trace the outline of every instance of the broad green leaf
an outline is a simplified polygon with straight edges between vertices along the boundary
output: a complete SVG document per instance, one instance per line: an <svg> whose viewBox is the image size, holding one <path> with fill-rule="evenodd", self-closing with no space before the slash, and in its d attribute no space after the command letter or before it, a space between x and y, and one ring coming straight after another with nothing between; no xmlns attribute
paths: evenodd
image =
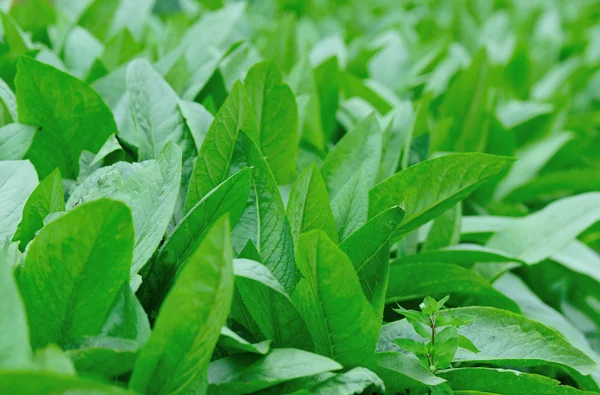
<svg viewBox="0 0 600 395"><path fill-rule="evenodd" d="M82 80L88 76L94 63L100 56L104 50L104 45L87 30L79 26L74 26L67 35L64 44L63 53L64 63L69 73Z"/></svg>
<svg viewBox="0 0 600 395"><path fill-rule="evenodd" d="M132 340L113 337L96 336L98 337L87 337L74 341L69 344L66 352L80 374L97 375L109 378L117 377L131 371L133 367L138 354L140 347L138 343Z"/></svg>
<svg viewBox="0 0 600 395"><path fill-rule="evenodd" d="M543 209L526 217L513 220L509 225L493 235L491 239L486 243L486 247L502 251L517 257L529 264L535 264L547 258L563 249L582 232L600 219L600 193L592 192L569 197L554 202ZM487 278L495 278L511 266L500 265L477 265L475 269Z"/></svg>
<svg viewBox="0 0 600 395"><path fill-rule="evenodd" d="M148 20L151 16L151 13L155 0L137 0L135 1L121 1L109 29L108 36L111 36L126 27L133 35L136 39L140 40Z"/></svg>
<svg viewBox="0 0 600 395"><path fill-rule="evenodd" d="M265 337L273 341L275 347L292 347L310 350L313 348L309 333L305 323L283 287L272 274L267 267L258 262L245 259L236 259L234 263L235 281L236 287L247 310Z"/></svg>
<svg viewBox="0 0 600 395"><path fill-rule="evenodd" d="M273 172L274 177L279 184L285 184L292 181L296 171L296 157L298 137L298 112L295 97L288 85L283 82L281 72L274 61L265 61L256 64L248 71L244 84L250 104L253 108L260 137L260 148Z"/></svg>
<svg viewBox="0 0 600 395"><path fill-rule="evenodd" d="M406 211L406 216L403 224L398 231L401 235L413 230L439 215L466 197L473 191L489 179L509 167L514 160L510 158L478 153L466 153L464 154L451 154L422 162L398 173L377 185L370 191L369 200L369 213L371 217L385 209L402 203Z"/></svg>
<svg viewBox="0 0 600 395"><path fill-rule="evenodd" d="M110 71L115 69L139 53L141 49L139 44L135 40L130 31L126 28L123 29L106 42L105 47L100 59L105 67Z"/></svg>
<svg viewBox="0 0 600 395"><path fill-rule="evenodd" d="M575 272L581 273L599 282L600 282L600 274L597 269L600 267L600 255L593 249L589 247L584 243L576 239L571 242L564 248L550 257L554 261L562 265Z"/></svg>
<svg viewBox="0 0 600 395"><path fill-rule="evenodd" d="M338 63L338 57L334 55L325 60L314 68L314 76L319 98L321 120L325 141L330 141L336 127L336 114L339 103L341 75ZM339 60L343 63L342 59Z"/></svg>
<svg viewBox="0 0 600 395"><path fill-rule="evenodd" d="M468 361L501 365L518 366L535 366L546 365L563 367L569 371L576 371L584 375L590 374L596 367L595 362L578 349L573 346L555 330L511 312L496 309L488 307L466 307L451 310L455 316L469 315L473 320L459 329L460 334L468 338L481 351L476 354L464 349L459 349L454 361L464 362Z"/></svg>
<svg viewBox="0 0 600 395"><path fill-rule="evenodd" d="M95 37L104 42L108 37L108 31L111 26L115 12L119 6L120 0L95 0L89 5L80 17L78 24L91 32Z"/></svg>
<svg viewBox="0 0 600 395"><path fill-rule="evenodd" d="M195 154L195 147L188 129L186 129L185 121L178 108L179 98L175 92L152 67L146 60L140 59L130 63L127 68L127 86L131 108L137 134L137 141L139 160L154 159L169 141L176 143L182 150L185 158Z"/></svg>
<svg viewBox="0 0 600 395"><path fill-rule="evenodd" d="M373 114L368 116L353 127L334 147L329 153L326 158L321 169L326 184L330 195L334 198L353 175L362 167L366 176L367 185L371 187L375 184L378 173L382 149L382 134L376 116Z"/></svg>
<svg viewBox="0 0 600 395"><path fill-rule="evenodd" d="M383 380L387 391L396 392L406 388L426 387L439 385L445 382L445 380L434 375L416 359L398 352L378 352L376 355L376 365L374 369L375 373Z"/></svg>
<svg viewBox="0 0 600 395"><path fill-rule="evenodd" d="M337 243L338 239L338 235L325 183L317 166L313 163L301 174L295 182L290 193L289 200L287 206L287 214L290 224L292 235L296 242L300 234L316 229L321 230L333 241Z"/></svg>
<svg viewBox="0 0 600 395"><path fill-rule="evenodd" d="M19 112L19 122L43 128L44 133L36 133L27 155L37 170L39 177L46 178L57 166L66 179L76 179L79 173L79 156L84 149L95 154L111 134L116 133L117 129L111 112L96 92L85 83L52 67L23 56L19 62L17 75L15 79L17 101Z"/></svg>
<svg viewBox="0 0 600 395"><path fill-rule="evenodd" d="M244 339L233 331L226 327L221 328L220 337L218 343L219 347L235 350L239 353L242 352L247 352L261 355L265 355L269 352L271 341L267 340L259 343L253 344Z"/></svg>
<svg viewBox="0 0 600 395"><path fill-rule="evenodd" d="M516 157L519 159L512 167L504 179L500 181L494 192L494 200L500 201L517 188L535 178L537 174L552 157L568 142L573 138L572 134L566 132L557 134L535 142L527 146L522 148L516 153Z"/></svg>
<svg viewBox="0 0 600 395"><path fill-rule="evenodd" d="M231 395L252 393L287 381L303 377L311 376L334 370L339 370L343 366L328 358L297 349L283 348L273 350L265 356L258 356L254 354L242 354L214 361L210 365L208 372L209 385L209 393Z"/></svg>
<svg viewBox="0 0 600 395"><path fill-rule="evenodd" d="M205 107L198 103L184 100L180 100L179 103L179 108L186 121L188 127L194 140L197 150L200 151L202 145L212 123L213 123L214 117Z"/></svg>
<svg viewBox="0 0 600 395"><path fill-rule="evenodd" d="M454 391L459 390L478 391L497 394L504 394L508 395L517 393L553 395L575 395L587 393L572 387L561 385L559 381L535 374L525 373L513 370L497 369L478 367L465 367L467 368L450 369L439 373L440 376L448 381Z"/></svg>
<svg viewBox="0 0 600 395"><path fill-rule="evenodd" d="M37 129L31 126L17 123L12 123L0 128L0 160L4 161L9 160L20 160L24 158L32 142Z"/></svg>
<svg viewBox="0 0 600 395"><path fill-rule="evenodd" d="M363 293L352 263L346 255L321 231L313 231L300 236L296 249L296 263L303 277L296 288L293 299L307 325L315 346L315 352L328 356L347 367L363 365L373 358L380 325L376 316Z"/></svg>
<svg viewBox="0 0 600 395"><path fill-rule="evenodd" d="M191 178L185 205L187 212L206 194L222 182L229 176L232 159L239 134L242 130L255 140L258 136L254 114L241 83L236 83L227 99L220 109L208 131L201 148Z"/></svg>
<svg viewBox="0 0 600 395"><path fill-rule="evenodd" d="M235 225L240 217L250 193L251 181L251 170L246 168L226 180L209 193L191 209L174 229L156 254L144 276L144 280L138 294L149 312L156 311L159 307L168 291L172 287L173 282L188 260L195 252L207 234L208 229L225 213L229 213L231 225Z"/></svg>
<svg viewBox="0 0 600 395"><path fill-rule="evenodd" d="M452 246L458 243L460 239L461 222L462 214L462 204L458 202L456 206L446 211L434 220L431 228L428 233L422 250L425 251L436 250L445 247Z"/></svg>
<svg viewBox="0 0 600 395"><path fill-rule="evenodd" d="M25 395L52 394L86 394L93 395L101 393L108 395L127 395L128 391L116 386L111 386L99 382L67 375L41 371L37 372L16 371L0 374L0 392L5 393L13 393L17 387L20 394Z"/></svg>
<svg viewBox="0 0 600 395"><path fill-rule="evenodd" d="M29 339L29 330L26 317L25 308L16 283L13 271L12 260L7 251L0 250L0 333L0 369L4 370L8 370L24 368L31 363L32 354Z"/></svg>
<svg viewBox="0 0 600 395"><path fill-rule="evenodd" d="M135 242L133 262L131 268L132 274L137 273L148 261L161 241L174 211L181 175L181 150L174 144L169 142L165 146L157 159L132 165L120 162L110 168L102 168L91 175L73 192L66 205L67 210L83 202L103 197L107 197L124 202L130 207L133 215L135 231Z"/></svg>
<svg viewBox="0 0 600 395"><path fill-rule="evenodd" d="M293 290L297 281L297 274L294 262L294 246L290 226L287 219L283 202L278 188L272 173L264 157L255 143L245 133L241 133L236 150L235 161L236 167L248 166L252 168L253 186L245 210L233 231L232 236L235 250L240 250L247 244L248 240L252 241L260 255L262 263L268 267L289 293Z"/></svg>
<svg viewBox="0 0 600 395"><path fill-rule="evenodd" d="M18 241L20 250L24 251L28 243L33 239L35 235L44 225L44 218L51 213L65 211L65 205L63 191L62 180L59 169L55 169L46 179L42 180L31 194L24 206L23 211L22 219L17 228L13 241Z"/></svg>
<svg viewBox="0 0 600 395"><path fill-rule="evenodd" d="M495 290L487 280L473 272L456 265L448 263L422 262L408 263L399 263L391 264L386 297L386 303L419 299L431 294L443 295L450 294L474 298L476 304L491 306L519 312L518 306L508 297Z"/></svg>
<svg viewBox="0 0 600 395"><path fill-rule="evenodd" d="M86 336L95 336L100 332L114 300L118 297L122 285L128 283L134 242L132 218L129 208L122 203L105 199L101 199L78 207L46 225L40 232L29 247L22 272L19 278L19 285L26 308L31 331L30 337L33 349L40 348L52 343L62 345L72 340Z"/></svg>
<svg viewBox="0 0 600 395"><path fill-rule="evenodd" d="M21 220L23 208L28 198L38 184L38 181L35 169L30 162L25 161L2 161L0 168L0 202L2 202L0 209L0 240L7 238L12 238Z"/></svg>
<svg viewBox="0 0 600 395"><path fill-rule="evenodd" d="M364 170L361 167L346 183L331 202L331 207L340 240L342 241L366 223L368 218L368 187Z"/></svg>
<svg viewBox="0 0 600 395"><path fill-rule="evenodd" d="M389 239L404 217L404 211L399 207L393 207L379 214L353 233L338 246L349 258L358 276L363 291L378 317L382 316L386 290L388 286L389 272Z"/></svg>
<svg viewBox="0 0 600 395"><path fill-rule="evenodd" d="M191 256L162 305L149 340L142 349L134 367L130 382L130 388L136 391L151 394L193 391L205 392L207 383L207 371L213 350L218 340L220 331L226 320L233 293L233 277L229 219L225 216L215 223L196 251Z"/></svg>
<svg viewBox="0 0 600 395"><path fill-rule="evenodd" d="M399 265L412 263L416 264L423 263L454 263L458 264L479 263L485 263L512 262L525 263L519 258L506 253L501 250L496 250L478 245L474 244L460 244L436 250L425 251L418 254L408 255L397 259L394 263Z"/></svg>

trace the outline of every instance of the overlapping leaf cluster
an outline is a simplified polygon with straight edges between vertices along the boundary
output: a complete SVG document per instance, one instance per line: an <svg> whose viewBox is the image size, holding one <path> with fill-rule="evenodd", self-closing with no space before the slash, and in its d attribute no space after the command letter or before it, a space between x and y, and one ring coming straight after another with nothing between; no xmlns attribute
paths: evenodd
<svg viewBox="0 0 600 395"><path fill-rule="evenodd" d="M600 392L600 61L600 2L593 0L330 1L326 0L18 0L1 2L0 99L0 393L37 394L308 394L404 393L409 394L576 394Z"/></svg>

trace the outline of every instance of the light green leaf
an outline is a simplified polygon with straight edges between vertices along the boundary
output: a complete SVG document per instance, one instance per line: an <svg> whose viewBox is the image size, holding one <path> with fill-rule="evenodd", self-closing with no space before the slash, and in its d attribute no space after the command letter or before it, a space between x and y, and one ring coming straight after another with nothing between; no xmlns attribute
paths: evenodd
<svg viewBox="0 0 600 395"><path fill-rule="evenodd" d="M213 116L205 107L198 103L184 100L179 100L179 108L186 121L188 127L194 140L197 149L199 152L211 125L214 120Z"/></svg>
<svg viewBox="0 0 600 395"><path fill-rule="evenodd" d="M382 380L372 371L363 367L357 367L345 372L337 374L320 382L313 386L304 386L310 393L320 395L330 394L345 395L349 395L365 393L369 393L377 391L383 393L385 392L385 386Z"/></svg>
<svg viewBox="0 0 600 395"><path fill-rule="evenodd" d="M228 349L237 351L237 353L243 352L247 352L261 355L265 355L269 352L271 340L267 340L259 343L253 344L244 339L233 331L226 327L221 328L220 337L218 342L218 346Z"/></svg>
<svg viewBox="0 0 600 395"><path fill-rule="evenodd" d="M396 392L406 388L412 388L434 386L444 383L444 379L435 376L416 359L398 352L378 352L376 355L376 361L377 365L374 369L375 373L383 380L387 391Z"/></svg>
<svg viewBox="0 0 600 395"><path fill-rule="evenodd" d="M385 209L393 206L402 204L406 211L406 216L403 224L397 232L401 235L415 229L439 215L466 197L473 191L489 179L509 167L515 161L511 158L477 153L466 153L464 154L451 154L436 158L427 160L400 172L375 186L370 192L369 199L369 213L371 217Z"/></svg>
<svg viewBox="0 0 600 395"><path fill-rule="evenodd" d="M35 235L44 225L44 218L51 213L65 211L65 205L63 191L62 180L59 169L55 169L48 177L39 183L28 199L23 209L22 219L17 228L13 241L19 241L19 250L24 251L28 243L33 239Z"/></svg>
<svg viewBox="0 0 600 395"><path fill-rule="evenodd" d="M404 211L399 207L392 207L373 218L343 241L339 247L350 259L356 271L363 291L378 317L382 317L386 290L388 286L389 272L389 239L404 217Z"/></svg>
<svg viewBox="0 0 600 395"><path fill-rule="evenodd" d="M245 259L238 259L234 261L235 283L243 302L251 316L267 339L273 340L274 346L279 347L285 346L310 350L313 348L309 333L305 323L283 287L277 280L267 267L258 262Z"/></svg>
<svg viewBox="0 0 600 395"><path fill-rule="evenodd" d="M38 184L38 181L35 169L29 161L2 161L0 168L0 201L2 204L0 207L0 240L7 238L12 238L21 220L23 208L28 198Z"/></svg>
<svg viewBox="0 0 600 395"><path fill-rule="evenodd" d="M314 342L316 352L330 357L348 367L363 365L373 358L380 324L367 299L363 294L359 281L352 264L348 257L321 231L313 231L300 236L296 251L296 263L303 276L299 283L293 296L294 301L305 321Z"/></svg>
<svg viewBox="0 0 600 395"><path fill-rule="evenodd" d="M458 243L460 239L460 235L462 214L462 205L459 201L456 206L446 211L434 220L431 228L427 234L427 237L423 246L422 250L427 251L436 250L445 247L452 246Z"/></svg>
<svg viewBox="0 0 600 395"><path fill-rule="evenodd" d="M323 179L317 166L313 163L301 174L295 182L290 193L289 200L287 206L287 214L290 224L292 235L296 242L300 234L316 229L322 230L331 240L337 243L338 239L338 235L335 222L329 200L329 196Z"/></svg>
<svg viewBox="0 0 600 395"><path fill-rule="evenodd" d="M135 40L130 31L126 27L106 42L104 51L101 56L100 59L105 67L110 71L115 69L133 57L140 52L140 45Z"/></svg>
<svg viewBox="0 0 600 395"><path fill-rule="evenodd" d="M141 346L136 342L132 340L113 337L96 336L98 337L85 337L72 342L67 345L67 355L73 361L78 373L90 375L99 375L103 377L112 378L117 377L131 371Z"/></svg>
<svg viewBox="0 0 600 395"><path fill-rule="evenodd" d="M499 120L506 129L511 129L535 118L541 115L550 113L554 110L554 106L552 104L533 101L523 101L513 100L508 102L498 105L497 112L497 116Z"/></svg>
<svg viewBox="0 0 600 395"><path fill-rule="evenodd" d="M79 26L74 26L67 35L64 44L63 53L64 63L70 73L80 79L85 79L92 67L96 59L100 57L104 50L104 45L87 30Z"/></svg>
<svg viewBox="0 0 600 395"><path fill-rule="evenodd" d="M245 133L241 133L236 150L235 161L236 168L247 166L252 168L253 187L245 210L233 231L234 248L239 251L251 240L261 257L261 262L267 266L288 292L293 291L297 281L297 275L294 263L294 249L292 235L281 196L273 175L265 159L255 143Z"/></svg>
<svg viewBox="0 0 600 395"><path fill-rule="evenodd" d="M225 213L229 213L230 225L235 225L240 217L250 193L251 181L251 171L247 167L226 180L209 193L191 209L175 228L152 260L148 269L144 276L144 281L138 293L148 311L157 311L165 296L172 286L173 282L188 260L195 252L207 234L207 230Z"/></svg>
<svg viewBox="0 0 600 395"><path fill-rule="evenodd" d="M188 129L186 129L185 121L178 108L179 98L175 92L152 67L145 59L137 59L128 65L126 78L131 108L138 139L136 143L139 148L139 161L156 158L165 145L170 141L175 143L182 149L185 158L195 154L195 147Z"/></svg>
<svg viewBox="0 0 600 395"><path fill-rule="evenodd" d="M418 262L414 263L397 263L390 266L389 284L387 288L386 303L402 301L422 298L431 294L443 295L450 294L466 296L475 298L477 304L493 306L519 312L519 308L511 299L494 289L485 279L473 272L456 265L446 263Z"/></svg>
<svg viewBox="0 0 600 395"><path fill-rule="evenodd" d="M17 286L13 272L12 259L9 255L8 251L0 250L0 334L0 369L4 370L8 370L24 368L31 363L32 354L29 339L29 330L24 305Z"/></svg>
<svg viewBox="0 0 600 395"><path fill-rule="evenodd" d="M374 114L371 114L354 126L334 147L328 154L321 169L326 184L331 196L335 198L336 196L350 178L362 167L365 172L368 187L372 187L375 183L379 170L379 165L381 160L382 144L382 135L378 120Z"/></svg>
<svg viewBox="0 0 600 395"><path fill-rule="evenodd" d="M468 367L464 368L451 369L438 373L442 378L446 379L454 391L458 390L479 391L497 394L511 395L516 393L531 394L558 395L577 395L587 393L569 386L562 386L559 381L539 375L512 370L486 368L482 367Z"/></svg>
<svg viewBox="0 0 600 395"><path fill-rule="evenodd" d="M342 241L366 223L368 218L368 188L365 171L361 167L346 183L331 202L331 208L335 220L339 238Z"/></svg>
<svg viewBox="0 0 600 395"><path fill-rule="evenodd" d="M207 383L207 371L213 349L217 343L221 327L225 324L233 294L233 274L229 219L225 216L215 223L196 251L192 255L178 277L173 288L162 305L151 335L136 362L130 381L130 388L136 391L151 394L193 391L205 392Z"/></svg>
<svg viewBox="0 0 600 395"><path fill-rule="evenodd" d="M502 251L474 244L458 244L458 245L442 248L437 250L425 251L418 254L409 255L399 258L394 262L395 264L422 263L462 263L466 264L471 263L482 263L513 262L524 263L520 258L513 256Z"/></svg>
<svg viewBox="0 0 600 395"><path fill-rule="evenodd" d="M63 345L74 339L86 336L95 336L100 332L114 300L119 296L121 286L128 282L133 248L133 224L129 208L122 203L105 199L101 199L81 206L51 222L43 228L29 247L22 272L19 278L19 284L25 304L31 331L30 339L34 350L52 343Z"/></svg>
<svg viewBox="0 0 600 395"><path fill-rule="evenodd" d="M17 122L18 119L17 110L16 96L11 89L4 80L0 78L0 101L8 113L12 122Z"/></svg>
<svg viewBox="0 0 600 395"><path fill-rule="evenodd" d="M208 375L210 384L209 389L210 394L224 394L231 395L252 393L287 381L303 377L311 376L334 370L339 370L343 366L328 358L297 349L283 348L273 350L265 356L257 356L253 354L245 354L233 356L215 361L210 364Z"/></svg>
<svg viewBox="0 0 600 395"><path fill-rule="evenodd" d="M110 135L118 131L111 112L96 92L87 84L67 74L27 57L22 57L19 62L17 75L15 80L17 101L19 112L19 122L40 127L44 132L35 134L32 144L27 154L41 178L46 178L57 166L66 179L76 179L79 173L79 156L84 149L96 154Z"/></svg>
<svg viewBox="0 0 600 395"><path fill-rule="evenodd" d="M273 172L274 177L279 184L285 184L292 181L296 171L296 159L298 136L298 112L295 97L288 85L283 82L281 72L274 61L264 61L255 65L249 70L244 82L249 101L254 111L260 136L260 148Z"/></svg>
<svg viewBox="0 0 600 395"><path fill-rule="evenodd" d="M32 142L37 129L31 126L17 123L12 123L0 128L0 160L20 160L24 158Z"/></svg>
<svg viewBox="0 0 600 395"><path fill-rule="evenodd" d="M214 121L210 127L200 150L191 178L185 205L186 212L190 209L206 194L222 182L229 176L232 159L239 134L242 130L256 141L258 133L253 112L241 83L236 83L225 102L216 115Z"/></svg>
<svg viewBox="0 0 600 395"><path fill-rule="evenodd" d="M86 29L102 42L106 41L108 35L108 31L116 11L119 6L120 0L95 0L89 5L80 17L78 24Z"/></svg>

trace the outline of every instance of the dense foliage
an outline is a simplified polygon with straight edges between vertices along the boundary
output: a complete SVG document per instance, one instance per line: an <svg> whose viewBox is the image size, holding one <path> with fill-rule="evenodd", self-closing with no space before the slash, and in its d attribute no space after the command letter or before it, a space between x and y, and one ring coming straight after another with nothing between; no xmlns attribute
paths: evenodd
<svg viewBox="0 0 600 395"><path fill-rule="evenodd" d="M0 63L0 394L396 394L600 394L600 139L600 0L252 0L16 0L0 2L2 33Z"/></svg>

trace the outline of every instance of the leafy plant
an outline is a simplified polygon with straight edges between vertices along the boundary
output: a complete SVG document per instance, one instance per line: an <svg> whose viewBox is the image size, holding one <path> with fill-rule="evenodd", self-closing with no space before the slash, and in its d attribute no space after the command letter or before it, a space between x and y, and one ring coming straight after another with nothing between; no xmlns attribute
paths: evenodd
<svg viewBox="0 0 600 395"><path fill-rule="evenodd" d="M600 394L600 3L595 0L480 1L181 0L13 0L0 3L0 393L15 394L515 394Z"/></svg>

